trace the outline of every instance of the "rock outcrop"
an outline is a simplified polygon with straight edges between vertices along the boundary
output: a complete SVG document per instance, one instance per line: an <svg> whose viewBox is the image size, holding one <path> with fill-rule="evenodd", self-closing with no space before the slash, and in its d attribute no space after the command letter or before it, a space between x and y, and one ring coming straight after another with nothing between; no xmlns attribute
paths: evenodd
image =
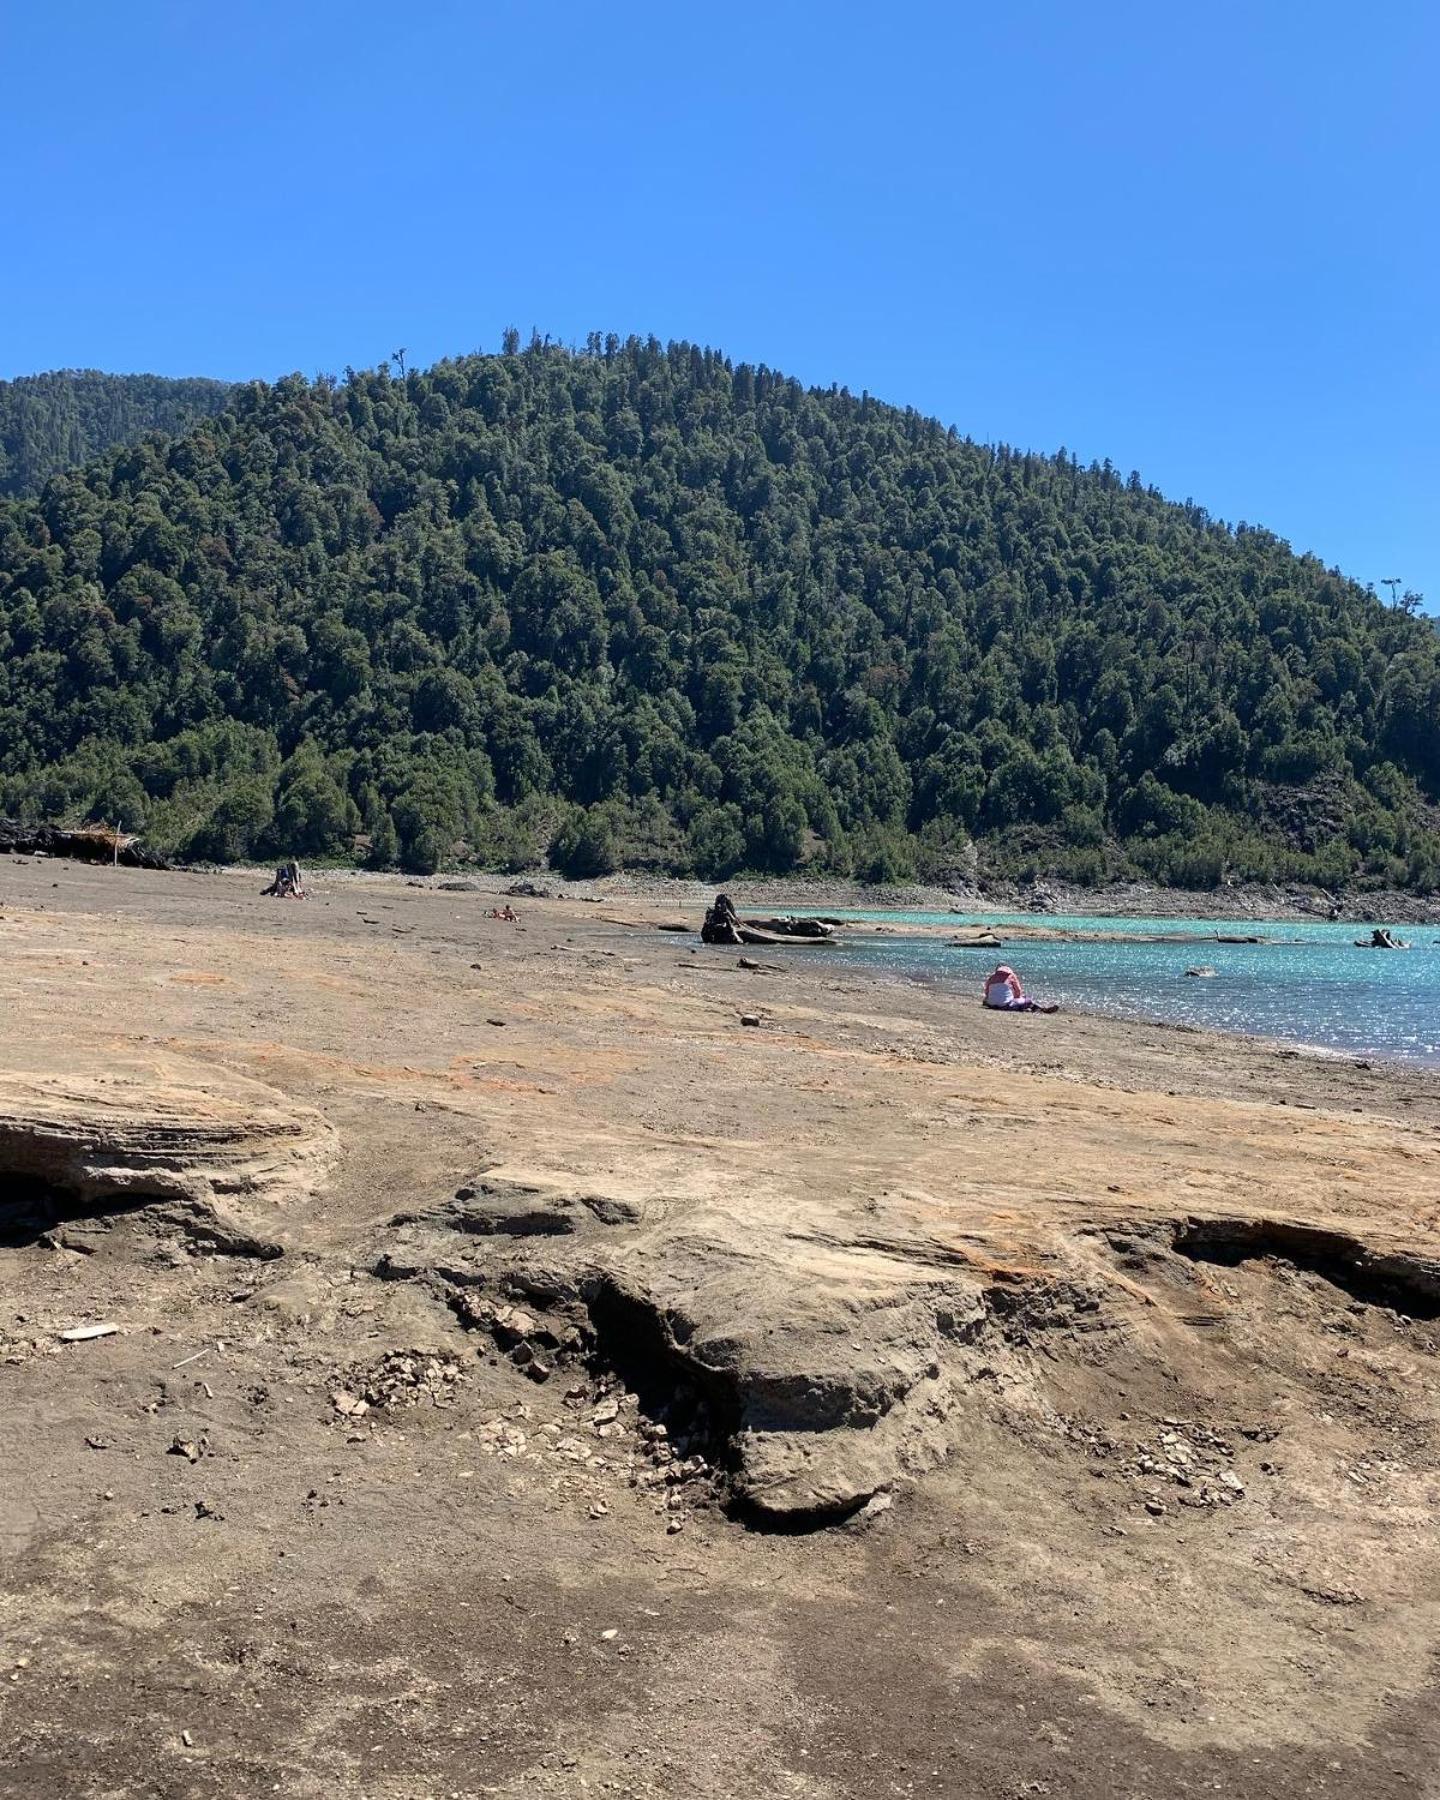
<svg viewBox="0 0 1440 1800"><path fill-rule="evenodd" d="M1029 1379L1020 1345L1049 1304L1060 1304L1062 1284L1037 1274L1032 1317L980 1267L928 1253L923 1245L787 1230L771 1238L720 1206L620 1200L496 1172L432 1211L397 1217L375 1272L425 1282L467 1321L491 1328L499 1344L534 1377L568 1352L620 1371L629 1386L664 1407L675 1394L703 1404L711 1426L710 1461L727 1471L730 1501L741 1513L799 1524L844 1518L903 1476L920 1473L947 1454L952 1435L946 1420L962 1394L980 1379L1022 1385ZM525 1310L517 1343L516 1302Z"/></svg>
<svg viewBox="0 0 1440 1800"><path fill-rule="evenodd" d="M193 1235L242 1254L278 1255L280 1246L254 1232L246 1217L248 1208L306 1198L324 1179L338 1147L334 1131L320 1115L257 1083L210 1069L165 1063L119 1067L108 1073L45 1074L0 1071L0 1182L6 1191L0 1212L47 1210L57 1216L128 1210L149 1203L167 1206Z"/></svg>

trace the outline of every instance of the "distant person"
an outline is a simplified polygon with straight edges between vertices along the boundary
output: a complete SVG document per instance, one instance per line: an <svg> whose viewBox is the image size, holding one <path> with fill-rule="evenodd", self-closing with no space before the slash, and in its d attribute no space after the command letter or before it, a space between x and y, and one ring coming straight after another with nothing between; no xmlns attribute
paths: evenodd
<svg viewBox="0 0 1440 1800"><path fill-rule="evenodd" d="M1014 970L1007 965L999 965L985 981L983 1003L987 1009L994 1010L1053 1013L1059 1010L1054 1003L1041 1003L1026 995Z"/></svg>

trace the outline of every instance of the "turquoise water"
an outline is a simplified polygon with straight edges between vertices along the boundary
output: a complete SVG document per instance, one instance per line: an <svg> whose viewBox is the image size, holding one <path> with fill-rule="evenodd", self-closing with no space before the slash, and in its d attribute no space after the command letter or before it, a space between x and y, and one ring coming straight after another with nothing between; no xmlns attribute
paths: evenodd
<svg viewBox="0 0 1440 1800"><path fill-rule="evenodd" d="M978 1000L985 975L1002 959L1016 969L1028 994L1086 1010L1262 1036L1355 1056L1386 1057L1440 1066L1440 926L1393 927L1392 934L1414 946L1402 954L1355 948L1353 939L1369 936L1366 926L1315 922L1209 921L990 913L856 912L828 915L878 922L941 924L961 934L987 926L1004 938L1006 924L1022 923L1060 929L1101 930L1136 936L1162 932L1256 934L1274 941L1263 944L1011 941L1001 953L946 948L942 939L849 939L833 958L946 987ZM1186 977L1186 968L1204 965L1216 970L1213 978Z"/></svg>

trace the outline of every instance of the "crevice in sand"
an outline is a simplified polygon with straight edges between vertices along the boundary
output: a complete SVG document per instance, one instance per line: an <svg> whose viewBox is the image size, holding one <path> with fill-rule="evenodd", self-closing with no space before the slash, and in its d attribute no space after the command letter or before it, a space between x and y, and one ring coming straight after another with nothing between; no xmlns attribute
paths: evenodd
<svg viewBox="0 0 1440 1800"><path fill-rule="evenodd" d="M834 1364L821 1335L814 1363L780 1349L758 1358L745 1347L702 1337L688 1311L630 1284L586 1256L567 1269L545 1261L476 1263L469 1252L448 1255L442 1238L408 1253L400 1244L380 1255L372 1270L379 1279L415 1281L430 1291L469 1330L488 1335L519 1380L568 1382L567 1399L625 1391L643 1433L656 1429L681 1459L699 1458L714 1501L732 1522L756 1532L799 1536L847 1523L888 1490L901 1473L942 1459L948 1446L947 1414L953 1387L975 1378L975 1357L1013 1357L1060 1327L1093 1331L1105 1323L1089 1293L1051 1281L996 1283L962 1296L941 1286L925 1290L919 1311L907 1314L906 1330L933 1335L934 1353L908 1369L891 1360L884 1373ZM793 1469L802 1465L811 1472L798 1494ZM475 1236L456 1220L453 1228L473 1243Z"/></svg>
<svg viewBox="0 0 1440 1800"><path fill-rule="evenodd" d="M99 1223L140 1212L156 1204L162 1197L154 1194L130 1192L86 1201L33 1176L9 1174L0 1169L0 1247L18 1249L51 1239L66 1225Z"/></svg>
<svg viewBox="0 0 1440 1800"><path fill-rule="evenodd" d="M90 1254L97 1249L104 1234L124 1221L154 1236L179 1236L194 1253L269 1260L281 1256L283 1248L222 1220L206 1205L184 1197L129 1188L82 1195L32 1175L9 1172L0 1167L0 1248L21 1249L40 1243Z"/></svg>
<svg viewBox="0 0 1440 1800"><path fill-rule="evenodd" d="M1206 1219L1192 1218L1176 1225L1171 1247L1191 1261L1234 1267L1250 1261L1272 1258L1321 1277L1362 1304L1386 1308L1417 1321L1440 1318L1440 1261L1405 1252L1379 1253L1349 1233L1289 1221L1235 1218Z"/></svg>

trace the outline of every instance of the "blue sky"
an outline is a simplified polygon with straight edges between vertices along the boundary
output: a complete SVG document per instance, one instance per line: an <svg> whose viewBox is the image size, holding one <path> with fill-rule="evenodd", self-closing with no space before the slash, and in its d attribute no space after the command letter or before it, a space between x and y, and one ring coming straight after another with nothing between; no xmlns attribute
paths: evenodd
<svg viewBox="0 0 1440 1800"><path fill-rule="evenodd" d="M1432 1L1208 0L1203 6L1043 0L705 5L497 0L233 0L224 7L142 0L12 0L0 13L9 266L0 284L0 376L65 365L237 377L371 365L402 344L414 364L497 343L508 323L577 341L592 329L690 338L821 384L837 381L934 414L978 438L1110 460L1227 519L1261 523L1366 581L1397 574L1440 609L1440 9Z"/></svg>

